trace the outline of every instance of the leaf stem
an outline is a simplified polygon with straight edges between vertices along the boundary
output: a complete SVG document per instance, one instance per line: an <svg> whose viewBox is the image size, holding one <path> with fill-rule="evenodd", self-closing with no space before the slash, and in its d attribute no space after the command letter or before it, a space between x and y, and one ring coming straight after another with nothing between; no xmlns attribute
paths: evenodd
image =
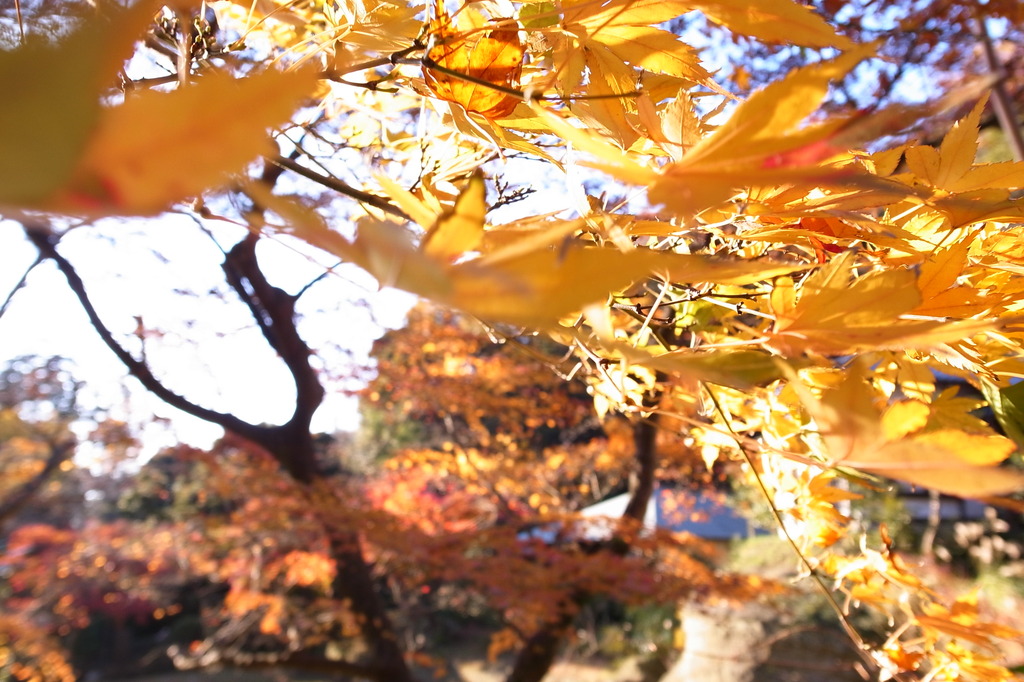
<svg viewBox="0 0 1024 682"><path fill-rule="evenodd" d="M786 540L796 554L800 562L821 592L836 615L840 625L851 641L862 660L874 669L881 669L870 653L870 648L853 625L823 578L788 530L781 512L775 504L770 491L753 462L753 457L744 441L734 429L729 418L711 387L705 382L701 382L701 386L709 397L717 413L732 436L755 479L772 516ZM908 678L897 672L891 679L908 682Z"/></svg>

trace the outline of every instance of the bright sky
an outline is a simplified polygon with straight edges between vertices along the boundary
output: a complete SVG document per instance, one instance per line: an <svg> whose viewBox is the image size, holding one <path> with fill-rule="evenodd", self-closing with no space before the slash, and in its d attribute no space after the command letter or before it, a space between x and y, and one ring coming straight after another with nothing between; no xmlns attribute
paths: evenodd
<svg viewBox="0 0 1024 682"><path fill-rule="evenodd" d="M220 248L187 217L172 215L158 220L82 228L65 237L60 251L76 265L103 320L138 358L143 345L132 336L137 324L134 315L142 315L144 326L155 333L144 346L156 372L172 388L204 406L232 412L249 421L280 423L289 417L294 388L283 365L261 339L253 321L232 292L222 298L208 293L215 287L224 290ZM74 361L76 378L86 382L85 404L110 409L115 417L143 424L151 414L172 420L172 428L150 428L146 434L147 450L179 440L203 446L221 434L219 430L172 409L147 394L135 380L125 380L125 370L94 332L62 276L51 263L35 268L0 321L0 364L21 355L64 356ZM343 394L353 365L366 362L371 342L387 327L400 326L413 299L395 290L376 291L373 279L347 268L342 274L325 277L309 289L299 302L300 330L313 348L319 351L329 395L314 421L316 431L352 430L358 423L355 400ZM273 283L294 294L326 269L286 244L269 242L260 254ZM0 296L5 297L37 256L34 247L25 240L17 223L0 221ZM231 228L216 233L221 247L229 249L242 233Z"/></svg>

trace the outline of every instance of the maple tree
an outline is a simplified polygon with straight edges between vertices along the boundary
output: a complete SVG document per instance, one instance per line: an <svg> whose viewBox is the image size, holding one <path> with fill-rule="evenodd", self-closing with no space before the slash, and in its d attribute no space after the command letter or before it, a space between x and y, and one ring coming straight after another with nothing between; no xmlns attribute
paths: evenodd
<svg viewBox="0 0 1024 682"><path fill-rule="evenodd" d="M593 0L471 3L459 6L389 2L222 2L100 4L93 15L71 15L56 36L22 10L0 56L0 114L0 209L64 277L101 338L141 385L169 404L221 427L255 453L248 485L282 503L252 509L252 533L288 531L307 543L277 554L265 581L231 582L226 614L277 641L276 660L316 662L345 673L401 682L415 676L375 582L384 568L406 587L436 580L460 582L501 613L507 626L495 644L518 649L509 680L541 680L586 600L605 592L627 601L678 599L695 591L749 596L751 581L712 575L681 539L636 534L659 465L657 431L675 431L708 465L729 460L763 496L811 581L822 587L865 664L881 679L1013 679L997 660L998 640L1020 634L984 619L972 594L947 602L920 582L883 534L850 551L840 542L851 528L839 505L887 479L1018 510L1024 474L1007 464L1020 436L1021 323L1019 273L1024 166L1011 162L975 164L978 130L994 83L983 78L932 103L852 113L823 108L830 89L884 50L791 0ZM410 418L460 419L466 440L416 455L410 481L434 470L455 478L466 500L430 525L413 509L390 507L358 482L328 476L309 425L326 392L296 318L300 296L277 287L257 251L270 239L361 267L382 286L401 288L480 321L496 341L521 344L535 332L566 349L567 376L586 385L601 419L629 421L628 448L613 437L544 454L546 469L570 474L618 448L618 466L634 466L639 483L613 539L553 547L517 534L528 519L572 525L573 496L532 490L529 478L510 498L500 487L542 423L490 424L486 412L508 404L466 405L456 391L432 396L448 404L405 407ZM294 411L281 425L258 424L186 397L104 321L64 244L102 218L153 218L182 212L204 225L240 228L223 257L223 277L295 384ZM697 50L663 26L693 10L749 41L826 50L827 58L761 79L766 84L739 99L705 67ZM440 382L470 368L508 386L509 400L540 403L532 418L567 425L581 405L536 392L477 350L432 359L441 339L404 361ZM496 209L520 199L514 163L546 164L542 183L561 183L571 200L508 220ZM880 141L963 103L969 107L934 147L913 141L882 149ZM936 389L938 374L956 377L982 391L1007 436L970 414L979 402ZM892 625L882 644L870 645L849 622L851 608L880 609ZM253 663L253 658L208 640L180 661ZM359 659L328 660L324 640L357 634L370 645ZM51 529L41 534L58 555L73 556L76 540ZM988 16L1014 20L1016 3L987 3ZM160 608L140 577L139 608ZM612 180L627 195L619 202L600 192ZM300 608L286 592L311 587ZM14 548L38 542L15 535Z"/></svg>

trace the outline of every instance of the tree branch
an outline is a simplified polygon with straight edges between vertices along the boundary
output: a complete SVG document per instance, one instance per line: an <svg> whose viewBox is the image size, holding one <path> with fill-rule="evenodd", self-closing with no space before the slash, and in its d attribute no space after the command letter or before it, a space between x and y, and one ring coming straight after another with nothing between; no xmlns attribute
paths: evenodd
<svg viewBox="0 0 1024 682"><path fill-rule="evenodd" d="M996 54L995 49L987 29L985 18L982 16L977 18L973 24L974 32L982 44L989 71L995 77L992 86L992 106L1001 127L1008 140L1016 161L1024 161L1024 140L1013 104L1006 88L1006 73Z"/></svg>
<svg viewBox="0 0 1024 682"><path fill-rule="evenodd" d="M275 164L332 190L395 216L408 220L409 216L399 208L395 206L382 197L360 190L338 179L320 174L286 157L279 156L267 159L269 163Z"/></svg>
<svg viewBox="0 0 1024 682"><path fill-rule="evenodd" d="M279 427L268 427L258 442L276 457L296 479L304 483L310 483L318 475L315 448L310 431L310 423L325 394L316 371L308 361L313 352L298 333L295 322L295 305L297 298L270 284L260 266L256 256L256 245L260 237L257 233L249 233L227 253L222 267L228 282L252 314L264 338L286 365L292 377L296 391L295 409L289 421Z"/></svg>
<svg viewBox="0 0 1024 682"><path fill-rule="evenodd" d="M23 228L27 237L39 251L41 259L53 261L66 280L100 338L125 366L129 374L138 380L144 387L169 405L198 418L215 424L250 439L259 441L260 427L246 422L231 414L224 413L200 406L166 387L152 372L148 365L136 359L118 342L100 317L87 293L85 285L72 263L57 251L58 237L46 226L25 224Z"/></svg>
<svg viewBox="0 0 1024 682"><path fill-rule="evenodd" d="M0 502L0 525L19 513L31 500L54 471L70 458L74 450L74 443L70 440L57 443L50 443L50 454L47 459L42 470L31 479L20 486L18 490Z"/></svg>
<svg viewBox="0 0 1024 682"><path fill-rule="evenodd" d="M134 377L156 396L184 412L218 425L268 451L298 483L310 485L321 477L309 421L325 395L317 373L309 362L311 351L299 334L295 324L295 297L270 284L259 266L255 249L260 235L250 233L225 254L223 268L229 283L252 313L265 339L287 365L296 386L296 408L288 422L279 426L256 426L236 417L199 406L167 388L152 373L148 365L136 359L121 346L103 323L88 296L83 282L71 263L56 250L59 238L46 227L24 225L26 234L39 250L41 258L53 260L68 282L98 334ZM414 678L406 663L393 626L377 596L371 569L363 554L358 533L338 525L337 519L321 513L321 519L330 537L331 555L337 563L337 572L332 587L333 597L348 600L353 610L360 615L364 635L374 646L375 669L382 671L374 678L391 682L412 682ZM263 179L271 185L276 176L277 166L270 166Z"/></svg>
<svg viewBox="0 0 1024 682"><path fill-rule="evenodd" d="M639 421L635 426L634 437L636 459L638 466L637 483L623 513L622 518L642 523L654 492L656 465L656 442L658 413L653 413Z"/></svg>

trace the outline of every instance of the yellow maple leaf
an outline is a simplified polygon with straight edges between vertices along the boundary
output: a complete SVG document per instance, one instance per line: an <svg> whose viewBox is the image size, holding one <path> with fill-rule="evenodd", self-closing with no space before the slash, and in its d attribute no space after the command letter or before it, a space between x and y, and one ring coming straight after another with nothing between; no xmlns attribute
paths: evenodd
<svg viewBox="0 0 1024 682"><path fill-rule="evenodd" d="M836 33L835 28L805 5L789 0L760 0L753 2L746 0L694 0L690 6L701 11L714 21L721 24L738 33L755 37L766 42L793 44L817 47L833 47L844 50L852 48L854 44L847 38Z"/></svg>
<svg viewBox="0 0 1024 682"><path fill-rule="evenodd" d="M784 292L772 297L775 324L766 336L765 346L786 355L796 355L808 351L835 355L852 353L870 349L904 348L911 347L925 348L964 339L996 327L996 321L980 320L919 320L904 318L921 304L921 295L916 285L917 278L910 269L896 269L870 272L860 277L853 277L855 253L847 251L813 274L805 281L795 302L787 283Z"/></svg>
<svg viewBox="0 0 1024 682"><path fill-rule="evenodd" d="M931 406L919 400L906 400L891 404L881 415L880 425L883 438L889 441L904 437L920 430L928 423L931 413Z"/></svg>
<svg viewBox="0 0 1024 682"><path fill-rule="evenodd" d="M213 73L189 85L170 92L146 91L129 95L123 104L103 110L97 128L79 162L70 185L54 200L54 208L105 214L155 214L177 201L190 198L220 184L259 155L275 151L266 129L286 121L313 88L317 77L311 70L284 72L270 70L238 79L223 73Z"/></svg>
<svg viewBox="0 0 1024 682"><path fill-rule="evenodd" d="M969 641L979 645L996 649L993 639L1015 640L1024 637L1024 633L1013 628L983 620L978 607L978 591L974 590L958 597L950 608L936 602L924 605L924 613L915 618L922 627L936 632L948 636Z"/></svg>
<svg viewBox="0 0 1024 682"><path fill-rule="evenodd" d="M1017 448L1010 439L998 435L970 434L955 430L921 431L928 417L928 406L918 401L908 401L890 406L882 414L874 404L875 397L866 380L862 366L856 366L837 387L827 390L818 398L794 376L791 385L815 423L824 444L823 458L831 465L848 467L904 481L952 495L975 498L1008 493L1024 488L1024 473L997 467Z"/></svg>
<svg viewBox="0 0 1024 682"><path fill-rule="evenodd" d="M1006 162L974 165L978 144L980 120L988 100L987 96L981 98L966 116L955 123L938 148L926 145L909 146L903 154L908 168L916 177L935 188L953 194L974 192L984 189L1015 189L1024 186L1024 162Z"/></svg>
<svg viewBox="0 0 1024 682"><path fill-rule="evenodd" d="M986 291L970 285L957 285L968 264L968 256L976 233L962 236L948 247L934 251L920 266L917 285L923 301L913 310L914 314L938 317L953 317L962 318L990 314L994 308L1002 308L1003 297L993 291Z"/></svg>
<svg viewBox="0 0 1024 682"><path fill-rule="evenodd" d="M933 654L933 667L930 677L934 680L942 682L950 682L967 679L983 682L1019 682L1020 676L1003 666L994 662L990 655L971 650L955 641L951 641L944 645L942 649Z"/></svg>
<svg viewBox="0 0 1024 682"><path fill-rule="evenodd" d="M606 26L641 25L651 26L663 23L695 9L702 12L710 18L736 32L769 42L844 49L852 47L851 40L837 34L834 28L803 4L789 0L759 0L755 4L745 0L613 0L596 4L590 0L573 0L564 4L566 24L578 23L591 31Z"/></svg>
<svg viewBox="0 0 1024 682"><path fill-rule="evenodd" d="M590 73L590 80L587 92L593 99L573 103L572 110L585 122L591 123L593 127L604 130L608 136L622 148L628 148L638 139L639 135L628 120L629 110L627 103L631 99L620 96L633 90L632 83L633 71L626 63L609 51L598 46L584 48L585 64Z"/></svg>
<svg viewBox="0 0 1024 682"><path fill-rule="evenodd" d="M663 73L701 83L710 78L710 74L700 65L698 52L695 48L680 41L676 35L652 26L634 26L610 25L602 27L588 36L589 40L599 44L621 61L654 73Z"/></svg>
<svg viewBox="0 0 1024 682"><path fill-rule="evenodd" d="M801 182L816 185L841 180L845 182L868 181L861 168L846 161L835 166L821 163L845 153L845 143L834 140L851 122L838 117L805 127L806 118L819 107L832 84L860 62L874 53L874 46L866 45L852 50L833 60L797 69L784 78L754 93L735 109L728 120L687 152L680 161L666 165L648 192L651 201L684 215L697 213L729 199L741 189L753 185L772 185Z"/></svg>
<svg viewBox="0 0 1024 682"><path fill-rule="evenodd" d="M747 284L793 272L803 266L726 259L645 249L622 251L571 239L581 222L552 220L524 231L514 226L484 228L483 180L473 180L463 190L451 211L440 215L388 179L378 178L395 200L433 234L418 248L407 231L392 223L364 218L353 241L329 229L315 212L280 197L258 195L268 208L288 217L290 232L367 270L383 286L395 286L489 320L539 328L554 328L564 316L579 312L584 306L601 301L653 272L662 272L677 282ZM762 373L765 358L760 357L749 369L738 368L741 373ZM743 357L740 366L752 358Z"/></svg>
<svg viewBox="0 0 1024 682"><path fill-rule="evenodd" d="M674 161L680 161L688 150L698 143L702 136L702 128L694 100L686 90L680 90L676 97L662 110L659 116L660 122L660 146L669 153Z"/></svg>
<svg viewBox="0 0 1024 682"><path fill-rule="evenodd" d="M946 136L937 151L934 166L929 165L927 179L937 188L954 190L955 183L961 179L973 165L977 151L977 138L981 114L987 102L987 97L983 97L966 117L957 122ZM915 167L914 154L924 149L935 151L934 147L920 146L907 150L905 157L907 163L913 172Z"/></svg>
<svg viewBox="0 0 1024 682"><path fill-rule="evenodd" d="M628 356L631 363L671 373L674 377L726 386L748 391L753 386L766 384L779 377L779 368L767 353L745 350L694 351L689 349L683 349L649 357L638 355Z"/></svg>
<svg viewBox="0 0 1024 682"><path fill-rule="evenodd" d="M726 96L730 96L701 64L697 51L673 34L656 26L691 9L673 0L669 2L653 2L649 0L615 0L605 3L595 3L588 0L573 0L564 4L563 27L559 53L562 75L558 76L564 92L580 82L582 70L573 67L580 54L585 55L590 77L588 93L602 98L586 102L583 109L598 108L613 109L628 106L633 108L632 99L605 101L610 95L634 92L637 78L634 68L675 80L674 90L687 81L701 84ZM631 128L620 121L610 126L608 120L601 120L601 124L619 141L632 134ZM644 92L653 93L652 88L645 84Z"/></svg>
<svg viewBox="0 0 1024 682"><path fill-rule="evenodd" d="M422 249L430 257L441 259L451 259L477 249L481 244L484 233L484 223L487 210L486 197L486 186L482 175L476 172L458 197L452 209L442 214L424 237Z"/></svg>

